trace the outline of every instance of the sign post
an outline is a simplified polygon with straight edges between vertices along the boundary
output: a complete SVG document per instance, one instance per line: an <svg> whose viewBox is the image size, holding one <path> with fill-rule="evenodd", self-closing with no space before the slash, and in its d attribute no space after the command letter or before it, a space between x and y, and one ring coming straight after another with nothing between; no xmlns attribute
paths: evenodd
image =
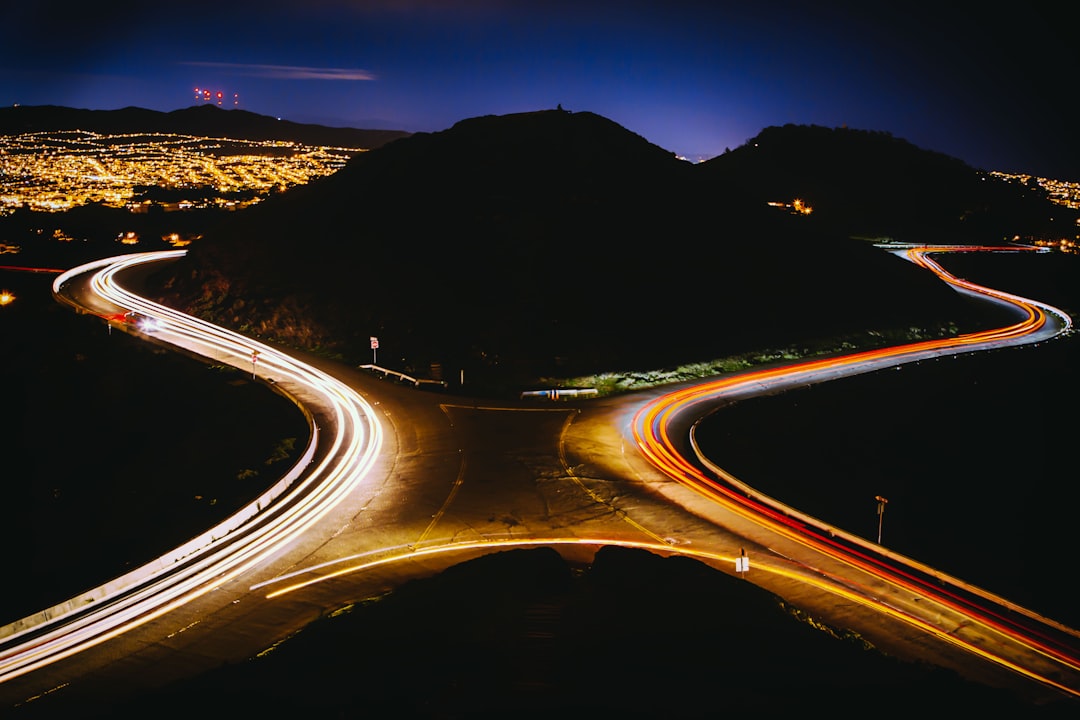
<svg viewBox="0 0 1080 720"><path fill-rule="evenodd" d="M252 379L255 380L256 378L256 365L257 359L260 354L258 350L253 350L251 355L252 367Z"/></svg>
<svg viewBox="0 0 1080 720"><path fill-rule="evenodd" d="M877 504L878 526L877 542L880 546L882 538L882 528L884 511L888 500L879 495L875 497Z"/></svg>
<svg viewBox="0 0 1080 720"><path fill-rule="evenodd" d="M377 365L377 350L379 346L379 342L377 336L370 336L370 346L373 352L373 365Z"/></svg>

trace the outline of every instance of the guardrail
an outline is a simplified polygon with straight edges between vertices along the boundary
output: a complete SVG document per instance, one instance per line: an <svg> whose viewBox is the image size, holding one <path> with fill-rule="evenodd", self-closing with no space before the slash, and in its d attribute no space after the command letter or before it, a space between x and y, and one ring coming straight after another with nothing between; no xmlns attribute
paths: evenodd
<svg viewBox="0 0 1080 720"><path fill-rule="evenodd" d="M550 389L523 391L520 395L521 399L532 397L548 398L554 401L564 397L589 396L597 395L599 391L595 388L550 388Z"/></svg>
<svg viewBox="0 0 1080 720"><path fill-rule="evenodd" d="M447 383L441 380L437 380L418 378L413 377L401 372L388 369L372 364L365 364L357 366L360 369L365 369L383 373L384 376L393 375L399 378L400 380L409 382L418 387L422 384L435 384L443 387L447 387Z"/></svg>

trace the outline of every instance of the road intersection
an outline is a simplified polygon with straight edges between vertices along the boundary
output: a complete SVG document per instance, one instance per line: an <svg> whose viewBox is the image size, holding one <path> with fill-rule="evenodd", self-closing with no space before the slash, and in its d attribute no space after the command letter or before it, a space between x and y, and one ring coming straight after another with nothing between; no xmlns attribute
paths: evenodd
<svg viewBox="0 0 1080 720"><path fill-rule="evenodd" d="M208 667L252 657L327 612L478 556L511 548L552 546L571 562L587 563L600 546L618 545L698 559L724 572L737 573L835 626L851 628L897 656L933 662L990 685L1013 687L1037 700L1080 696L1080 643L1077 632L1031 613L760 495L694 450L693 424L721 402L917 360L1047 339L1070 328L1069 316L1054 308L942 275L961 290L1016 307L1017 323L994 331L770 368L609 398L490 403L402 386L358 368L275 348L150 302L125 289L124 275L183 254L175 251L121 256L74 269L56 279L54 294L75 308L107 318L133 311L158 320L155 330L123 327L154 342L248 371L305 410L313 429L306 455L287 475L233 518L144 568L0 630L0 701L5 705L81 703L163 684ZM910 248L908 258L942 274L930 256L950 248Z"/></svg>

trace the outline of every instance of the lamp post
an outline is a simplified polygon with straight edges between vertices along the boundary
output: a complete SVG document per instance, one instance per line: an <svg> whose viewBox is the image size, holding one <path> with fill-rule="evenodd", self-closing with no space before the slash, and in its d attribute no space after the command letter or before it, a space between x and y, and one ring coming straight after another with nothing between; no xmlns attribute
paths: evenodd
<svg viewBox="0 0 1080 720"><path fill-rule="evenodd" d="M882 526L885 507L888 502L887 499L879 495L878 494L875 498L877 502L878 528L877 542L880 546L882 537Z"/></svg>

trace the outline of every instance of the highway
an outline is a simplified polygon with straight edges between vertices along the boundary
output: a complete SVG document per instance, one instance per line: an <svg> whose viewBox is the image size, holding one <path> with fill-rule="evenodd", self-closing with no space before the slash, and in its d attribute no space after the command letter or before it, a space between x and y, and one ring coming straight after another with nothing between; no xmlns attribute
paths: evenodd
<svg viewBox="0 0 1080 720"><path fill-rule="evenodd" d="M984 288L949 275L932 259L935 252L1002 251L998 248L904 248L904 255L963 291L1014 308L1017 321L1007 327L950 338L797 363L612 398L538 405L534 402L477 404L476 400L409 389L337 363L276 349L136 296L121 281L141 268L178 258L184 251L127 255L81 266L59 276L53 286L57 299L153 342L243 369L301 407L310 417L312 436L302 461L239 514L158 560L63 604L0 629L0 707L80 707L109 696L148 688L263 651L326 612L476 556L513 547L551 546L571 560L586 562L601 545L619 545L693 557L731 574L747 556L745 577L834 625L853 628L901 657L921 658L990 684L1015 688L1036 700L1080 696L1080 640L1076 631L817 520L758 493L695 451L694 426L699 419L731 399L863 373L922 359L1047 340L1071 328L1068 314L1041 303Z"/></svg>

